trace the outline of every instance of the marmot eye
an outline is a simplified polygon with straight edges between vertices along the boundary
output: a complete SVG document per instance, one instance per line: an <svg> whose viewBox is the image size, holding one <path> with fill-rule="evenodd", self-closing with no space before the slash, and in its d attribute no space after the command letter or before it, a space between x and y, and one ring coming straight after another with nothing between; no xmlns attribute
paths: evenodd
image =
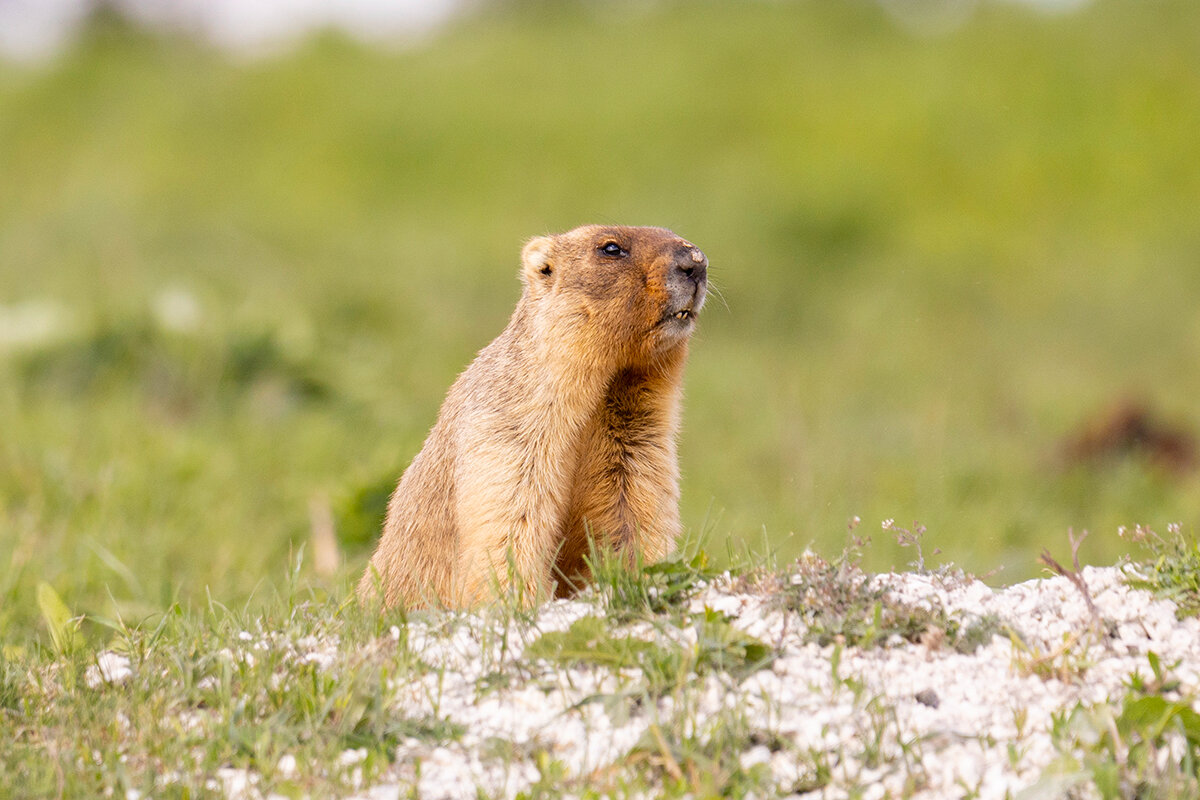
<svg viewBox="0 0 1200 800"><path fill-rule="evenodd" d="M615 257L623 256L629 254L620 245L615 242L608 242L599 248L605 255Z"/></svg>

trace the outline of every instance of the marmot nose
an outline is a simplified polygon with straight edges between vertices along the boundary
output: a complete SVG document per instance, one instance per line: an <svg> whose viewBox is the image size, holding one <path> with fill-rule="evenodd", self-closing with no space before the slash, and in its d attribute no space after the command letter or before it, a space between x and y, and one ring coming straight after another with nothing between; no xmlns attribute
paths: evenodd
<svg viewBox="0 0 1200 800"><path fill-rule="evenodd" d="M697 247L683 247L676 252L673 265L675 270L687 278L698 284L705 282L708 263L706 256Z"/></svg>

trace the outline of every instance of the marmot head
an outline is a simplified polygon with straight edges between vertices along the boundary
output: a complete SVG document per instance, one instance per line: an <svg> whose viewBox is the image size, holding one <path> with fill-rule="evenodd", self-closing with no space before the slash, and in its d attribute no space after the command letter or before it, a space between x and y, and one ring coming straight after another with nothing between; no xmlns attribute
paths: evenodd
<svg viewBox="0 0 1200 800"><path fill-rule="evenodd" d="M667 229L651 227L585 226L557 235L537 237L526 243L522 255L522 277L526 300L539 306L539 315L552 315L556 329L566 326L590 338L601 337L615 353L625 353L630 358L649 358L684 343L690 335L706 295L708 259L697 247Z"/></svg>

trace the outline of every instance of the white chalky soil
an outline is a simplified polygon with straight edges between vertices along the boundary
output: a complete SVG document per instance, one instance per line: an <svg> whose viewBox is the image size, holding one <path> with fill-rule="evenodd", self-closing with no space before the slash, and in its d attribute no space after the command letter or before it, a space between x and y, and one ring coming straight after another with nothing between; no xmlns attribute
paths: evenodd
<svg viewBox="0 0 1200 800"><path fill-rule="evenodd" d="M414 787L423 800L513 796L540 781L539 759L560 762L558 782L585 787L625 767L631 750L657 730L693 730L705 736L706 724L738 715L763 736L751 737L740 758L743 768L768 768L774 788L768 795L825 798L847 797L851 787L865 788L865 798L1006 798L1033 784L1058 754L1050 737L1051 715L1124 696L1131 673L1151 677L1146 653L1153 651L1180 681L1180 696L1200 696L1200 620L1176 620L1174 605L1125 586L1119 568L1087 568L1082 572L1102 621L1100 634L1079 590L1063 577L1035 580L996 591L979 581L942 581L928 574L889 574L874 577L900 602L941 608L962 625L991 614L1016 635L997 635L969 656L943 646L900 642L865 650L805 643L800 615L780 613L765 594L736 593L734 581L717 581L691 599L691 611L715 610L730 616L734 625L776 649L772 662L740 681L723 672L697 677L679 694L646 703L606 702L638 688L639 673L589 666L572 669L522 658L523 644L601 610L588 599L547 603L531 628L511 628L505 637L481 617L466 615L442 623L412 622L408 646L436 671L395 687L394 712L410 719L442 718L463 726L464 736L441 746L411 738L401 744L391 770L355 796L363 798L408 797ZM643 625L621 629L649 639L664 637L683 644L696 640L694 631ZM520 677L495 687L479 679L499 671ZM814 785L813 753L822 755L829 774Z"/></svg>

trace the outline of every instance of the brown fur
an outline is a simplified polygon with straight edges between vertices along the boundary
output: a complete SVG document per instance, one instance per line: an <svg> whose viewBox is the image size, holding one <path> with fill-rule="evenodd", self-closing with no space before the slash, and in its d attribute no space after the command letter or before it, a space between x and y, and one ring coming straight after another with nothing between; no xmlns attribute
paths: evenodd
<svg viewBox="0 0 1200 800"><path fill-rule="evenodd" d="M562 234L532 239L522 251L523 294L506 329L482 351L451 388L423 448L401 478L390 501L381 541L359 585L360 598L369 599L381 588L383 604L470 606L515 589L525 602L569 592L590 577L584 560L591 536L597 546L652 561L669 554L680 531L676 448L681 382L689 335L705 296L707 260L692 244L661 228L587 226ZM616 256L603 252L609 242L622 248Z"/></svg>

